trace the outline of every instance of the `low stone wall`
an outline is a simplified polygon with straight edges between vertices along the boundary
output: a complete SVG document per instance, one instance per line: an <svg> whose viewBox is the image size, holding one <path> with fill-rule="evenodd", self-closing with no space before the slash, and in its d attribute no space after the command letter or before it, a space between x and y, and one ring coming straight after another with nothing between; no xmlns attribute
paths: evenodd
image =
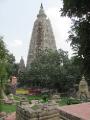
<svg viewBox="0 0 90 120"><path fill-rule="evenodd" d="M64 120L83 120L78 117L71 114L65 112L61 110L59 111L60 113L60 118Z"/></svg>
<svg viewBox="0 0 90 120"><path fill-rule="evenodd" d="M83 103L72 105L60 107L59 106L58 110L60 114L60 118L64 120L90 120L90 102L86 102L88 103Z"/></svg>
<svg viewBox="0 0 90 120"><path fill-rule="evenodd" d="M59 114L57 110L56 109L52 107L48 107L46 110L42 109L43 108L34 110L30 107L29 103L28 105L17 105L16 112L16 120L60 120Z"/></svg>

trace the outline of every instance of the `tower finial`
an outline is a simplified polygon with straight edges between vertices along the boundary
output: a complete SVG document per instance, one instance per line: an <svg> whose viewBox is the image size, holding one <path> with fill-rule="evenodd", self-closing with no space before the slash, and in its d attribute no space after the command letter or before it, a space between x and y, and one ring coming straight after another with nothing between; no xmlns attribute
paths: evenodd
<svg viewBox="0 0 90 120"><path fill-rule="evenodd" d="M44 11L42 3L41 2L40 10L39 11L39 15L38 13L37 17L45 17L46 19L46 15Z"/></svg>
<svg viewBox="0 0 90 120"><path fill-rule="evenodd" d="M42 2L40 8L43 9L43 5Z"/></svg>

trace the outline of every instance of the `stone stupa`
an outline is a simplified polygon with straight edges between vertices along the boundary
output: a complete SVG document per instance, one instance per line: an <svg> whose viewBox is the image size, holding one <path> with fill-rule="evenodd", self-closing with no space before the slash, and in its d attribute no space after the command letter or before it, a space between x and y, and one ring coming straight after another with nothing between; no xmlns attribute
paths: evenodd
<svg viewBox="0 0 90 120"><path fill-rule="evenodd" d="M40 50L50 49L52 50L56 50L56 45L54 36L52 28L50 21L47 17L44 11L42 3L40 7L39 14L38 13L37 18L34 23L33 29L31 37L31 41L30 42L28 54L27 59L27 63L26 67L28 68L32 62L38 55L37 55Z"/></svg>
<svg viewBox="0 0 90 120"><path fill-rule="evenodd" d="M86 81L84 76L82 76L82 80L80 81L79 86L78 97L81 98L89 98L90 96L89 92L88 85L87 81Z"/></svg>

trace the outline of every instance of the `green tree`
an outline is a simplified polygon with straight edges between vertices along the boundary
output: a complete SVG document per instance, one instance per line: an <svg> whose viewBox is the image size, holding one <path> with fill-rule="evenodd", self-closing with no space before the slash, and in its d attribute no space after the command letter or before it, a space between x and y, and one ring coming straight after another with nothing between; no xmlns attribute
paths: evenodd
<svg viewBox="0 0 90 120"><path fill-rule="evenodd" d="M71 87L72 87L74 83L75 83L79 76L77 75L80 73L77 73L78 68L78 66L76 70L76 66L73 65L73 62L70 61L68 57L68 53L67 52L60 49L61 50L55 51L50 50L42 51L40 52L38 56L32 63L30 68L27 73L28 73L27 78L28 80L32 80L33 84L37 86L47 87L50 88L54 88L60 90L61 92L66 91Z"/></svg>
<svg viewBox="0 0 90 120"><path fill-rule="evenodd" d="M5 97L6 96L4 92L4 88L7 81L12 74L12 72L13 74L15 70L15 66L13 65L17 64L15 62L15 57L7 50L4 42L3 41L3 37L0 37L0 90L1 94L0 95L2 95L2 97Z"/></svg>
<svg viewBox="0 0 90 120"><path fill-rule="evenodd" d="M67 16L71 18L73 22L73 25L70 32L69 39L71 41L71 45L73 49L76 53L80 62L81 70L81 72L90 78L90 63L89 65L90 57L90 1L88 0L63 0L63 8L61 9L62 13L62 16Z"/></svg>
<svg viewBox="0 0 90 120"><path fill-rule="evenodd" d="M1 94L0 95L4 97L5 97L4 91L3 90L5 82L5 79L7 76L6 68L7 64L7 58L6 60L8 53L8 52L5 47L5 45L3 41L3 39L4 38L0 37L0 90Z"/></svg>

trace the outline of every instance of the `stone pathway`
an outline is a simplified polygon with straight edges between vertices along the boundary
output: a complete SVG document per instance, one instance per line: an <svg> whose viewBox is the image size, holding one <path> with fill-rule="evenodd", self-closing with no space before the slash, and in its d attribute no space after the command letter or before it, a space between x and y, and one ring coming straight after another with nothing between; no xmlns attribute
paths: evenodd
<svg viewBox="0 0 90 120"><path fill-rule="evenodd" d="M14 111L13 113L8 115L5 119L6 120L16 120L16 113Z"/></svg>
<svg viewBox="0 0 90 120"><path fill-rule="evenodd" d="M90 102L86 103L79 104L73 105L72 105L61 107L59 107L59 112L64 116L67 118L69 117L70 118L74 117L72 118L76 117L74 118L80 118L77 120L81 119L79 120L90 120Z"/></svg>

